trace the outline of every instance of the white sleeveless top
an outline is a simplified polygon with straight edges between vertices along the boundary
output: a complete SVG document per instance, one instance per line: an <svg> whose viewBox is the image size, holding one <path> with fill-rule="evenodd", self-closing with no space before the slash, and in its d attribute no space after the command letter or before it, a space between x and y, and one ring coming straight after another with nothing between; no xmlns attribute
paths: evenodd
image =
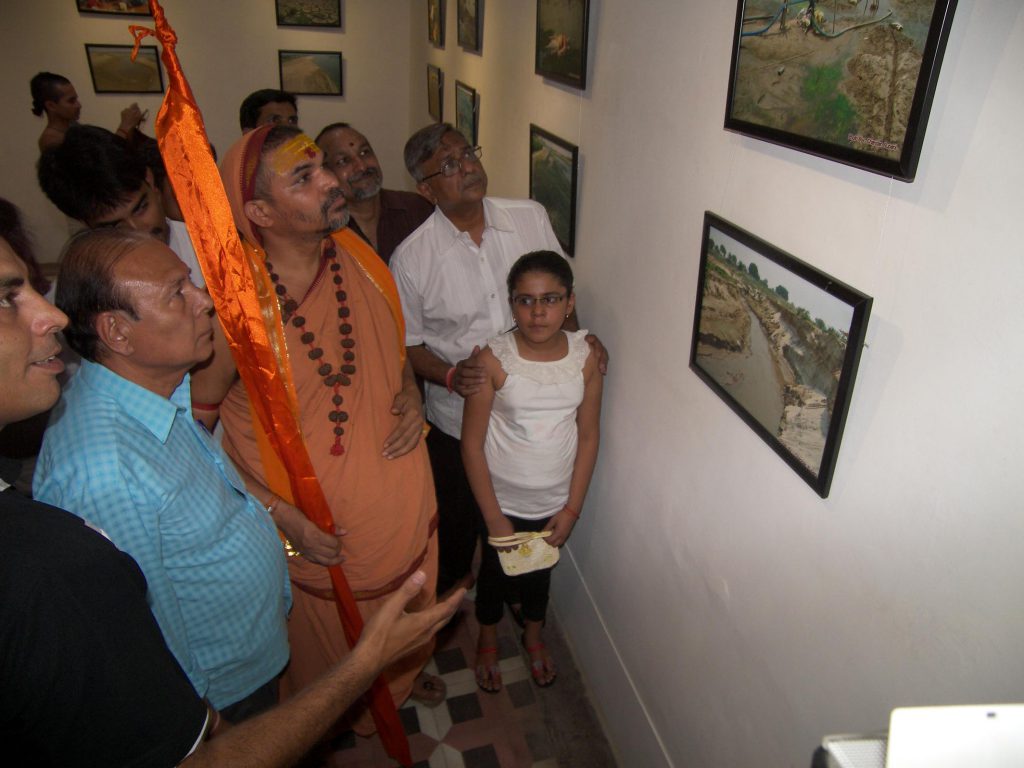
<svg viewBox="0 0 1024 768"><path fill-rule="evenodd" d="M548 362L529 361L520 357L513 332L505 333L490 340L488 345L507 375L504 385L495 393L484 449L498 503L505 515L526 519L543 519L556 514L566 504L578 442L576 412L584 393L583 367L590 353L586 329L574 332L564 332L568 340L568 354L560 360Z"/></svg>

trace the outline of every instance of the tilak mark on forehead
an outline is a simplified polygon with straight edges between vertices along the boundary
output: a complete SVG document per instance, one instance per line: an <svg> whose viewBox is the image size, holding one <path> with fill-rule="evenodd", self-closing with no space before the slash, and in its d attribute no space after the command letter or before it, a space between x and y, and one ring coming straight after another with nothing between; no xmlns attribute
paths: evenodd
<svg viewBox="0 0 1024 768"><path fill-rule="evenodd" d="M310 137L300 133L283 144L273 154L271 160L271 169L278 174L285 174L292 170L297 163L315 158L320 150Z"/></svg>

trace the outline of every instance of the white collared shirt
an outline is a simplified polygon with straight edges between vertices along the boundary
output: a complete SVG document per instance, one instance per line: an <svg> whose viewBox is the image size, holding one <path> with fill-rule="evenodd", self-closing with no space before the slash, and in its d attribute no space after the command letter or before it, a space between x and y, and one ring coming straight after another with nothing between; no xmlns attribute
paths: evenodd
<svg viewBox="0 0 1024 768"><path fill-rule="evenodd" d="M474 346L484 346L488 339L510 328L513 322L508 299L507 276L511 267L520 256L535 250L551 250L564 256L544 208L535 201L486 197L483 202L485 225L481 246L477 246L468 233L459 231L439 208L395 250L390 263L401 299L406 326L406 346L422 345L452 366L469 356ZM463 399L440 385L426 382L426 406L428 419L444 432L458 439L461 433Z"/></svg>

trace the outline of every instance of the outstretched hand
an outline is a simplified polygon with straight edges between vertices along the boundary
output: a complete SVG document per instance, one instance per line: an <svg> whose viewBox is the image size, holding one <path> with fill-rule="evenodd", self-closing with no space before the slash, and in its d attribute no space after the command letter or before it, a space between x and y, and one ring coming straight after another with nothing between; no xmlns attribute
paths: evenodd
<svg viewBox="0 0 1024 768"><path fill-rule="evenodd" d="M486 370L480 359L480 348L478 344L473 349L469 357L457 363L453 384L453 390L464 398L477 392L486 378Z"/></svg>
<svg viewBox="0 0 1024 768"><path fill-rule="evenodd" d="M410 613L404 609L422 593L427 578L423 571L416 571L385 601L380 609L364 626L362 635L355 649L373 654L376 669L381 670L427 642L456 612L466 592L464 588L458 589L443 601L422 611Z"/></svg>
<svg viewBox="0 0 1024 768"><path fill-rule="evenodd" d="M145 119L145 115L136 102L132 104L121 111L121 121L119 126L119 130L130 135L133 130L137 129L141 122Z"/></svg>

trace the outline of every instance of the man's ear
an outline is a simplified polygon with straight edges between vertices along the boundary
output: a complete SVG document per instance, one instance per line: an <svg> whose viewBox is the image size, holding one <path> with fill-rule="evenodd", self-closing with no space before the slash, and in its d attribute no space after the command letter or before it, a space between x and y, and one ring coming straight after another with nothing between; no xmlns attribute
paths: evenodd
<svg viewBox="0 0 1024 768"><path fill-rule="evenodd" d="M418 193L426 199L433 205L437 205L437 200L432 190L427 182L419 182L416 188Z"/></svg>
<svg viewBox="0 0 1024 768"><path fill-rule="evenodd" d="M268 228L274 221L269 207L264 200L254 199L244 203L243 210L247 218L255 225L261 228Z"/></svg>
<svg viewBox="0 0 1024 768"><path fill-rule="evenodd" d="M110 353L123 356L130 356L134 351L132 336L133 327L123 311L117 310L110 310L100 313L94 320L95 331L100 342Z"/></svg>

